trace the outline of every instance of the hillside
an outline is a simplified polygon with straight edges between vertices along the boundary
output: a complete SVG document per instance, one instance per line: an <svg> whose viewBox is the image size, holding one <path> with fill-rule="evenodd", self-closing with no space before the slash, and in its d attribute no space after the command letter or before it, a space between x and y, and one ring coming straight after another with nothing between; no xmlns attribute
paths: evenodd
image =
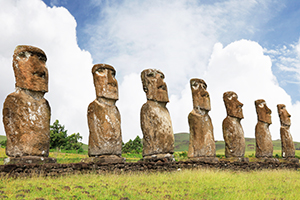
<svg viewBox="0 0 300 200"><path fill-rule="evenodd" d="M188 151L189 139L189 133L176 133L178 134L174 134L175 140L175 151ZM245 138L246 146L246 151L255 151L255 138ZM225 142L223 141L216 141L216 151L223 149L225 149ZM273 146L274 150L281 150L281 140L274 140L273 142ZM300 142L294 142L296 149L299 149L300 151Z"/></svg>
<svg viewBox="0 0 300 200"><path fill-rule="evenodd" d="M175 135L174 133L175 141L175 151L188 151L189 141L189 133L176 133ZM255 151L255 138L245 138L246 146L246 151ZM220 150L225 149L225 142L223 141L216 141L216 151ZM281 140L274 140L273 143L274 150L281 150ZM297 150L300 150L300 142L294 142L295 146ZM86 151L88 150L88 146L87 144L83 144L82 148ZM0 135L0 141L5 140L6 138L6 136L2 135Z"/></svg>

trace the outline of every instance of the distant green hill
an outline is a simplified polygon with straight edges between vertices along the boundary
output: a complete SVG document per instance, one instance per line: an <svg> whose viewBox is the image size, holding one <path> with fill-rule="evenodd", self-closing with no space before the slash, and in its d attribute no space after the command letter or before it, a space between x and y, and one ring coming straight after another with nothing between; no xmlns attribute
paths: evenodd
<svg viewBox="0 0 300 200"><path fill-rule="evenodd" d="M176 133L175 135L174 133L175 141L175 151L188 151L189 139L189 133ZM245 138L246 146L246 151L255 151L255 138ZM216 141L216 151L224 149L225 151L225 142L223 141ZM274 140L273 142L273 146L274 150L281 150L281 140ZM300 142L294 142L296 149L300 150Z"/></svg>

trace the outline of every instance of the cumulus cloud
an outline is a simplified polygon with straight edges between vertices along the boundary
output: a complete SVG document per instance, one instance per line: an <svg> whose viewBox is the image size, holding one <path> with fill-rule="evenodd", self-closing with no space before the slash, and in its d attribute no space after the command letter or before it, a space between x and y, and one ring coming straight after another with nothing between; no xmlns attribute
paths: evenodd
<svg viewBox="0 0 300 200"><path fill-rule="evenodd" d="M242 123L246 137L254 137L254 130L257 119L254 101L258 99L264 99L269 107L272 111L272 121L273 123L270 127L270 129L274 140L280 138L279 130L280 126L276 105L281 103L286 104L287 108L292 110L291 97L279 86L276 78L273 74L271 68L272 64L269 56L264 55L264 50L258 43L246 40L241 40L232 43L225 47L218 43L214 46L214 50L211 57L206 75L204 77L207 81L209 91L211 96L212 106L211 116L215 126L215 133L218 139L222 134L222 129L221 125L223 120L226 116L226 110L222 98L225 91L233 91L237 93L240 101L244 104L243 108L244 116Z"/></svg>
<svg viewBox="0 0 300 200"><path fill-rule="evenodd" d="M192 100L189 82L191 78L197 77L205 79L208 84L208 89L211 94L212 108L211 114L215 128L216 139L222 139L221 124L226 115L225 109L222 98L224 92L230 90L237 92L244 105L245 118L243 122L246 136L254 138L254 129L256 121L256 114L253 100L264 98L273 111L274 123L271 127L277 131L273 138L278 138L279 122L276 109L276 103L283 103L291 105L290 97L278 85L276 77L272 74L271 59L264 55L264 50L258 43L244 40L234 41L244 37L250 37L283 5L277 4L272 7L269 1L238 1L232 0L223 2L201 3L194 1L174 1L170 2L152 1L124 1L119 4L101 5L102 11L98 21L91 25L87 26L87 34L95 31L100 34L92 34L89 45L89 49L96 62L106 62L115 66L121 77L134 73L139 74L144 68L157 68L162 70L165 74L169 90L170 102L167 106L170 112L173 123L174 132L189 132L187 117L192 108ZM137 135L142 135L139 126L139 117L133 117L132 113L138 114L142 103L142 89L138 79L126 80L126 86L119 89L136 88L136 92L141 96L138 101L131 99L136 104L131 104L128 97L121 97L118 104L122 115L123 138L133 138ZM129 113L127 105L135 105L130 108L134 112ZM125 80L119 79L121 85L125 84ZM130 124L124 124L126 119L130 119ZM220 42L227 45L224 48Z"/></svg>
<svg viewBox="0 0 300 200"><path fill-rule="evenodd" d="M89 23L86 28L87 36L91 38L87 45L89 52L83 51L78 47L76 37L76 21L64 7L48 7L42 2L38 0L27 1L23 0L6 1L0 0L0 30L1 44L0 55L0 83L6 87L0 87L0 96L3 102L6 96L14 90L14 77L11 65L11 58L14 48L19 44L28 44L42 48L47 53L50 78L49 82L50 90L46 97L49 101L52 109L52 122L58 118L71 133L78 132L84 137L84 143L88 142L88 132L86 114L88 104L95 99L95 94L91 71L93 61L90 54L93 55L94 63L107 63L113 65L117 71L120 98L117 102L121 115L123 139L125 142L142 134L140 128L140 108L147 100L142 88L140 73L144 68L154 68L161 69L165 74L171 102L167 105L173 121L174 132L188 132L189 128L187 120L188 113L192 110L192 99L189 83L190 79L196 77L205 79L211 98L212 110L210 114L213 121L216 139L222 139L221 125L226 113L222 98L223 92L231 90L235 91L244 105L244 114L245 118L242 122L246 137L254 137L254 130L256 119L254 100L264 98L273 112L271 129L274 140L279 138L279 121L275 104L284 103L292 115L292 133L295 139L300 141L295 133L300 130L295 122L300 118L300 103L292 104L290 96L279 86L277 80L272 71L272 63L270 57L265 55L265 50L256 42L240 39L250 37L264 23L271 17L269 1L241 1L233 0L222 2L202 4L194 0L165 2L159 1L127 1L108 3L101 3L99 19ZM57 1L51 1L55 6Z"/></svg>
<svg viewBox="0 0 300 200"><path fill-rule="evenodd" d="M63 125L69 130L69 134L77 132L84 136L84 142L87 143L88 133L86 118L86 112L88 104L95 98L91 74L92 60L90 53L83 51L78 47L76 39L76 22L72 15L65 8L47 7L42 1L36 0L18 0L10 1L0 0L0 47L0 61L1 65L0 72L1 76L0 81L1 88L0 95L2 103L8 94L14 91L14 76L12 68L12 55L16 46L22 44L26 44L38 47L44 50L48 59L47 64L49 72L49 92L44 96L49 102L52 110L51 123L58 118ZM1 134L4 134L4 129L1 122ZM2 110L2 104L0 104L0 110Z"/></svg>

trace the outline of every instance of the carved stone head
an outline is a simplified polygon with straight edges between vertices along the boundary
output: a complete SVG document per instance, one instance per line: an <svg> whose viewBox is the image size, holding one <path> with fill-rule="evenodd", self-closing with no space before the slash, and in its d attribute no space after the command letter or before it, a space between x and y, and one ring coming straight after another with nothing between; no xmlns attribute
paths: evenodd
<svg viewBox="0 0 300 200"><path fill-rule="evenodd" d="M271 113L272 113L270 109L267 106L265 100L261 99L255 101L256 110L258 118L258 121L264 122L270 124L272 124L271 117Z"/></svg>
<svg viewBox="0 0 300 200"><path fill-rule="evenodd" d="M236 93L232 91L228 91L223 94L223 101L224 101L227 113L228 116L235 117L241 119L243 119L243 113L242 109L243 105L240 101L239 103L238 97Z"/></svg>
<svg viewBox="0 0 300 200"><path fill-rule="evenodd" d="M16 87L33 91L44 92L44 93L48 92L48 71L46 65L47 58L43 50L36 47L24 45L20 45L15 48L13 59L13 68L16 80Z"/></svg>
<svg viewBox="0 0 300 200"><path fill-rule="evenodd" d="M193 105L194 109L201 108L199 109L209 111L211 110L210 99L209 94L206 89L207 89L207 85L204 80L195 78L190 80L190 84L192 92L193 101Z"/></svg>
<svg viewBox="0 0 300 200"><path fill-rule="evenodd" d="M94 82L97 97L103 97L109 99L118 100L118 84L116 79L115 78L116 71L115 70L112 66L105 64L97 64L93 66L92 71Z"/></svg>
<svg viewBox="0 0 300 200"><path fill-rule="evenodd" d="M146 94L148 100L151 100L159 102L169 102L167 87L166 83L164 81L165 76L164 75L161 71L154 69L146 69L141 72L141 78L143 86L143 89Z"/></svg>
<svg viewBox="0 0 300 200"><path fill-rule="evenodd" d="M286 106L283 104L279 104L277 105L279 117L280 119L281 125L288 126L292 125L291 124L290 116L291 118L291 116L286 109Z"/></svg>

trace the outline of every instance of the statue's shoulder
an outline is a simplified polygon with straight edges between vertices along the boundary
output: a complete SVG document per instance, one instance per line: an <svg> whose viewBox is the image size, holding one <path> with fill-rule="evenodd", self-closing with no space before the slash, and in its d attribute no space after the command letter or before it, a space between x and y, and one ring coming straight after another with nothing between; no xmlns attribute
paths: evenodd
<svg viewBox="0 0 300 200"><path fill-rule="evenodd" d="M147 111L151 109L151 107L152 107L148 101L145 103L144 103L141 109L141 113L143 111Z"/></svg>
<svg viewBox="0 0 300 200"><path fill-rule="evenodd" d="M95 100L89 104L88 108L88 112L93 112L95 110L100 111L98 110L103 110L104 109L104 105L98 101L96 100Z"/></svg>
<svg viewBox="0 0 300 200"><path fill-rule="evenodd" d="M9 94L6 98L4 103L4 107L9 106L17 106L19 100L23 99L21 94L18 92L13 92Z"/></svg>

